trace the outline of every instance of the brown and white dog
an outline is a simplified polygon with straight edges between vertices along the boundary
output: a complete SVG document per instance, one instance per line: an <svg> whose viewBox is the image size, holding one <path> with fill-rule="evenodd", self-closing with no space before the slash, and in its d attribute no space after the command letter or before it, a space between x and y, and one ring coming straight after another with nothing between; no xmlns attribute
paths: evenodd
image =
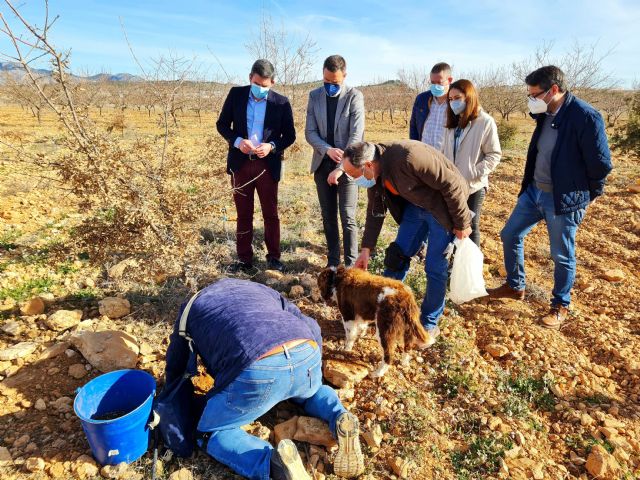
<svg viewBox="0 0 640 480"><path fill-rule="evenodd" d="M383 359L371 376L380 377L384 375L395 358L396 350L403 351L410 348L424 349L432 345L434 340L421 324L419 318L419 310L411 290L400 281L371 274L363 270L354 268L346 269L342 266L325 268L318 277L318 285L322 296L326 302L335 301L342 315L346 338L345 343L345 351L351 351L357 338L363 336L371 323L376 325L376 335L384 354Z"/></svg>

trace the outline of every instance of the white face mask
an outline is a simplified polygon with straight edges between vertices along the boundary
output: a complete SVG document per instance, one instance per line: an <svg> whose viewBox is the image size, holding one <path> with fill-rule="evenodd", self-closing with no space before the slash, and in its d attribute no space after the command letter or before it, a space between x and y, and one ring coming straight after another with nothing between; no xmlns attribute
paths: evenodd
<svg viewBox="0 0 640 480"><path fill-rule="evenodd" d="M548 94L549 90L540 98L533 98L529 97L528 102L528 108L532 114L539 114L544 113L548 110L548 105L542 98Z"/></svg>

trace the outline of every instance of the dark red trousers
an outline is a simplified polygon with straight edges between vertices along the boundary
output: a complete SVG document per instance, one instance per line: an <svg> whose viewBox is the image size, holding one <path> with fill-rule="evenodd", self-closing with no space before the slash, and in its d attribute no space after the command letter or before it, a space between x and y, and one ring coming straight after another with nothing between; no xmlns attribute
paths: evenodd
<svg viewBox="0 0 640 480"><path fill-rule="evenodd" d="M252 263L253 257L253 250L252 246L253 232L254 195L257 190L264 221L264 236L268 254L266 258L280 259L280 226L277 208L278 198L278 182L274 180L268 170L266 162L263 158L245 162L241 169L231 175L231 180L234 191L234 201L236 206L237 216L236 246L238 258L241 262Z"/></svg>

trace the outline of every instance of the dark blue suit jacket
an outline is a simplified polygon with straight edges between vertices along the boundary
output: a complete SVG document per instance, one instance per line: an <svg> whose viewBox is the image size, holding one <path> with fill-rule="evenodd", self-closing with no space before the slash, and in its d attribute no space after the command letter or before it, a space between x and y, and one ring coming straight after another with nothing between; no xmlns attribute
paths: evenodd
<svg viewBox="0 0 640 480"><path fill-rule="evenodd" d="M601 115L595 108L568 92L563 105L550 127L559 131L551 159L551 172L555 210L557 215L565 214L584 208L597 197L603 194L606 177L612 169L611 156L605 126ZM537 122L529 147L520 195L524 192L530 183L534 181L535 166L537 155L537 145L546 114L531 115Z"/></svg>
<svg viewBox="0 0 640 480"><path fill-rule="evenodd" d="M267 105L264 122L263 143L275 142L275 152L270 153L266 158L269 171L274 180L279 181L281 176L281 164L284 150L294 143L296 137L292 109L287 97L270 90L267 97ZM239 170L245 162L249 160L249 156L233 146L237 137L248 138L247 114L247 105L250 92L250 85L239 87L232 87L226 99L216 125L218 132L229 142L229 150L227 158L227 172L230 174Z"/></svg>

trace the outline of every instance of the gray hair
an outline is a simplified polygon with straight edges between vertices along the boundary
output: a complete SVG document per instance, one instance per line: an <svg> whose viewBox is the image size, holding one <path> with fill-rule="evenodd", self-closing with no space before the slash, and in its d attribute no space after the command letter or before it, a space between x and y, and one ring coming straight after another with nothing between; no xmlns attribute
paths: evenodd
<svg viewBox="0 0 640 480"><path fill-rule="evenodd" d="M370 162L375 159L376 149L375 144L368 142L360 142L353 144L346 148L343 154L343 158L348 158L351 164L355 167L359 167L363 166L365 162Z"/></svg>

